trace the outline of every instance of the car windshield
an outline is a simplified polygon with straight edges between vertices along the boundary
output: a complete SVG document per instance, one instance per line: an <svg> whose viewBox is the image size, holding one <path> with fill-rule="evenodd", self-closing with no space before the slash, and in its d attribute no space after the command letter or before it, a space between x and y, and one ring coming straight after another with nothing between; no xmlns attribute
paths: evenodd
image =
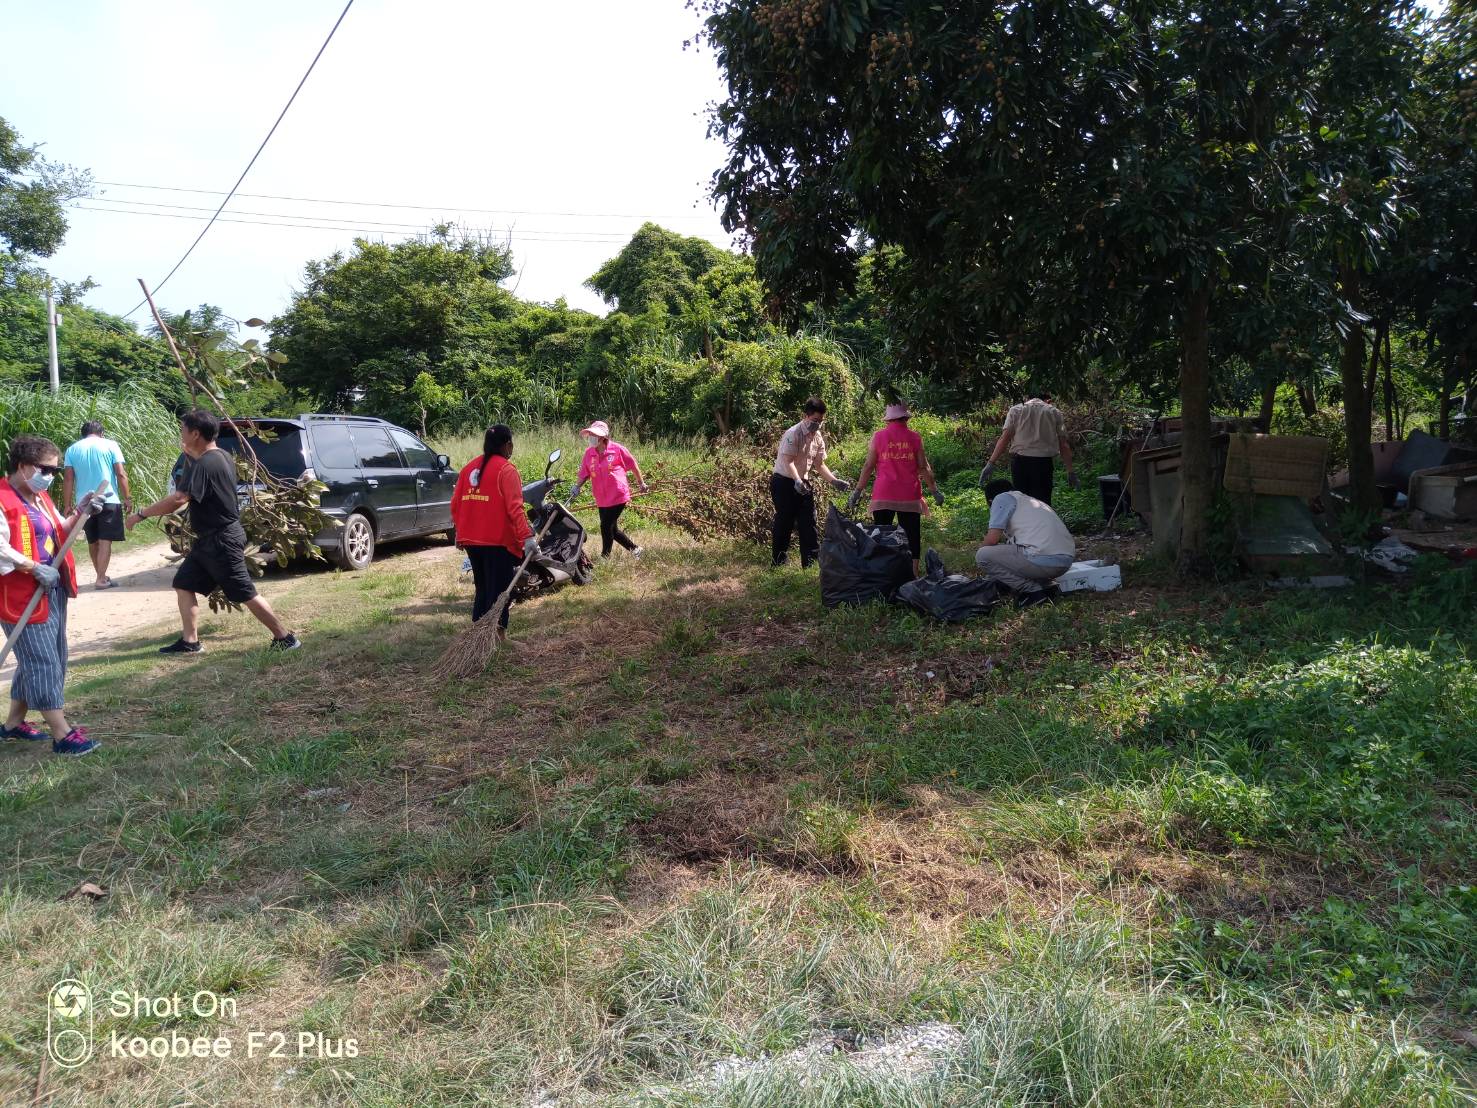
<svg viewBox="0 0 1477 1108"><path fill-rule="evenodd" d="M247 441L261 462L272 475L280 478L293 479L300 477L305 470L300 429L290 424L275 424L263 422L257 424L260 433L247 436ZM234 454L240 454L240 444L236 436L229 428L223 427L218 438L218 446Z"/></svg>

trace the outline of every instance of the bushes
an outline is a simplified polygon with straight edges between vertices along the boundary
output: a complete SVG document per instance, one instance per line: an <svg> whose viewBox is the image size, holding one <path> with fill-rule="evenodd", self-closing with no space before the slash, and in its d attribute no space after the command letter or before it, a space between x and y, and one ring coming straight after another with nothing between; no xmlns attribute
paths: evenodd
<svg viewBox="0 0 1477 1108"><path fill-rule="evenodd" d="M25 433L46 436L62 450L79 437L82 423L93 418L103 422L106 434L122 446L135 499L142 504L162 496L171 466L179 451L179 427L174 416L143 389L125 387L111 391L88 392L67 387L54 397L43 387L0 385L0 445L7 449L12 438Z"/></svg>

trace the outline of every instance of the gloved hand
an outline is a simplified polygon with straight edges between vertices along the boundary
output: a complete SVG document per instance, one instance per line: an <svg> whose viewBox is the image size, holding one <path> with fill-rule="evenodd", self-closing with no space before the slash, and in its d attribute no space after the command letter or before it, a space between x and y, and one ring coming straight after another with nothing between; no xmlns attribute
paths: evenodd
<svg viewBox="0 0 1477 1108"><path fill-rule="evenodd" d="M643 495L649 491L649 484L644 480L642 480L639 485L639 490Z"/></svg>
<svg viewBox="0 0 1477 1108"><path fill-rule="evenodd" d="M846 509L847 513L854 513L860 502L863 492L862 488L857 488L851 494L846 503Z"/></svg>
<svg viewBox="0 0 1477 1108"><path fill-rule="evenodd" d="M809 482L803 479L795 479L794 486L797 494L803 497L810 496L813 491Z"/></svg>
<svg viewBox="0 0 1477 1108"><path fill-rule="evenodd" d="M979 479L979 486L982 490L988 484L992 477L996 468L994 462L988 462L982 469Z"/></svg>
<svg viewBox="0 0 1477 1108"><path fill-rule="evenodd" d="M572 502L578 499L583 489L583 481L577 481L572 489L569 497L569 501Z"/></svg>
<svg viewBox="0 0 1477 1108"><path fill-rule="evenodd" d="M937 506L942 507L945 501L944 496L941 490L935 487L932 493L932 498Z"/></svg>
<svg viewBox="0 0 1477 1108"><path fill-rule="evenodd" d="M60 581L60 573L54 566L38 563L34 564L31 573L36 583L49 590L57 586Z"/></svg>
<svg viewBox="0 0 1477 1108"><path fill-rule="evenodd" d="M1067 475L1067 482L1070 488L1075 491L1081 489L1081 481L1080 477L1075 470L1070 470Z"/></svg>
<svg viewBox="0 0 1477 1108"><path fill-rule="evenodd" d="M97 496L95 492L88 492L82 496L77 505L77 513L89 516L96 516L104 510L105 504L103 500Z"/></svg>
<svg viewBox="0 0 1477 1108"><path fill-rule="evenodd" d="M838 477L833 477L830 482L833 488L838 491L845 492L852 488L851 482L846 479Z"/></svg>
<svg viewBox="0 0 1477 1108"><path fill-rule="evenodd" d="M525 541L523 549L525 559L534 557L541 551L536 536L531 535Z"/></svg>

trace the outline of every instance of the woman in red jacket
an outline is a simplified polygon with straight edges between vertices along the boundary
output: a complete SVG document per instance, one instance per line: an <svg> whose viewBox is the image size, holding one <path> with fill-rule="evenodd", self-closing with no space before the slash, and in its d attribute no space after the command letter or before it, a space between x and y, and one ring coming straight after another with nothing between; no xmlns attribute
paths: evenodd
<svg viewBox="0 0 1477 1108"><path fill-rule="evenodd" d="M524 510L521 478L510 460L513 450L512 431L501 423L486 429L482 455L472 460L461 471L450 504L459 547L463 548L471 562L475 588L472 617L475 622L488 612L512 582L522 559L538 551L538 545ZM506 635L510 605L505 605L499 618L500 634Z"/></svg>
<svg viewBox="0 0 1477 1108"><path fill-rule="evenodd" d="M42 741L49 736L25 720L29 710L39 711L49 729L54 754L83 755L100 746L80 727L73 727L64 715L64 684L67 666L66 616L68 600L77 597L75 564L71 553L58 557L67 536L91 510L92 494L83 497L73 515L63 520L48 494L61 462L59 450L48 438L21 434L9 444L7 474L0 482L0 633L6 638L13 633L39 585L44 594L15 642L16 671L11 688L10 702L0 738Z"/></svg>

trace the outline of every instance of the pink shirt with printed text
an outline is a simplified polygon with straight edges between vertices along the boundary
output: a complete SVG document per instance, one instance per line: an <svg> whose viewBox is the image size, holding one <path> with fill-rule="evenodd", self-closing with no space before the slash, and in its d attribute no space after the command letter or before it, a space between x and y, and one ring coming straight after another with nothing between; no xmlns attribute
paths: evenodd
<svg viewBox="0 0 1477 1108"><path fill-rule="evenodd" d="M602 449L595 446L587 448L576 480L591 479L596 506L604 508L629 503L631 496L626 470L636 468L635 459L623 445L611 441Z"/></svg>

